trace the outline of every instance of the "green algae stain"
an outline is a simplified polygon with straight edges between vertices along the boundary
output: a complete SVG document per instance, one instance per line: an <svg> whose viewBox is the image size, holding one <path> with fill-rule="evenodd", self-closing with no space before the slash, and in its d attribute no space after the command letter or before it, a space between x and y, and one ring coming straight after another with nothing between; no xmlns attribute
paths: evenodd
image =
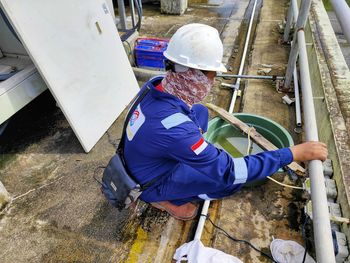
<svg viewBox="0 0 350 263"><path fill-rule="evenodd" d="M330 0L323 0L323 4L324 4L326 10L329 11L333 11L332 5ZM346 0L347 3L350 7L350 0Z"/></svg>

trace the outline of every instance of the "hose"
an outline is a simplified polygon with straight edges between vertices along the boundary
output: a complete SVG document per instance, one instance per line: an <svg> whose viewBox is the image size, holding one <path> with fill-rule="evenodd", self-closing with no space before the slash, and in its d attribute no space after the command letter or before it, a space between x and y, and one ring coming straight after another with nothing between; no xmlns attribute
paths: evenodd
<svg viewBox="0 0 350 263"><path fill-rule="evenodd" d="M267 176L268 179L282 186L289 188L301 190L305 190L304 189L303 187L294 186L285 184L280 182L269 176ZM250 134L252 130L255 130L254 127L250 127L250 128L247 134L248 139L247 154L248 155L250 154L251 144L252 146L251 142L251 138Z"/></svg>

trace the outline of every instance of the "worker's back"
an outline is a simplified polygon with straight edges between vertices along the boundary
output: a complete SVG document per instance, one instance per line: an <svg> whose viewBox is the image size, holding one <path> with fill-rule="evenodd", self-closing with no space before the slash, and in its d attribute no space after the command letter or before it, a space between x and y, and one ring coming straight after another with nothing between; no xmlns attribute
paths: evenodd
<svg viewBox="0 0 350 263"><path fill-rule="evenodd" d="M149 93L145 96L140 104L134 112L128 124L126 134L124 154L128 168L133 176L142 184L162 175L167 175L176 165L178 161L170 158L166 155L172 150L169 148L177 147L174 138L178 138L180 134L189 133L192 131L198 131L198 126L195 117L186 104L179 99L169 94L162 91L159 85L162 78L157 77L144 85L143 89L149 87L150 89Z"/></svg>

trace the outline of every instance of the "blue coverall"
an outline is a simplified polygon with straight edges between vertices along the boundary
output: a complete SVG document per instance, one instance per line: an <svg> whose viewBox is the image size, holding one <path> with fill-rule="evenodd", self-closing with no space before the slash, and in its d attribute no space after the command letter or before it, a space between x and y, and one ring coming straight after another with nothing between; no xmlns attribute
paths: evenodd
<svg viewBox="0 0 350 263"><path fill-rule="evenodd" d="M172 95L162 91L157 88L163 77L155 77L145 84L140 92L148 86L150 90L135 110L128 124L125 141L124 155L128 169L137 180L142 185L157 177L161 176L159 180L143 192L139 199L149 202L169 201L176 205L181 205L187 202L206 199L216 199L231 195L240 189L244 183L251 181L262 179L274 173L280 168L292 162L293 157L289 148L265 152L240 158L233 158L226 152L217 148L204 140L200 128L205 131L207 127L208 111L204 106L200 105L193 106L192 109L180 99Z"/></svg>

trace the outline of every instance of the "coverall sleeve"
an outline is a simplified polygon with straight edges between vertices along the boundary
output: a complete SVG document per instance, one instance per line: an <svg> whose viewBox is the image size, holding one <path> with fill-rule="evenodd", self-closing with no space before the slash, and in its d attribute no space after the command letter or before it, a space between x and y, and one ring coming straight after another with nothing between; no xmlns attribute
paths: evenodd
<svg viewBox="0 0 350 263"><path fill-rule="evenodd" d="M187 165L201 173L209 177L222 186L229 186L235 184L239 184L264 178L276 172L280 168L285 166L293 161L293 157L289 148L285 148L273 151L267 151L255 155L251 155L240 158L233 158L223 150L218 149L213 145L205 141L201 134L195 126L193 129L193 124L188 123L184 126L175 128L172 132L172 143L167 152L168 157L176 160L179 162Z"/></svg>

